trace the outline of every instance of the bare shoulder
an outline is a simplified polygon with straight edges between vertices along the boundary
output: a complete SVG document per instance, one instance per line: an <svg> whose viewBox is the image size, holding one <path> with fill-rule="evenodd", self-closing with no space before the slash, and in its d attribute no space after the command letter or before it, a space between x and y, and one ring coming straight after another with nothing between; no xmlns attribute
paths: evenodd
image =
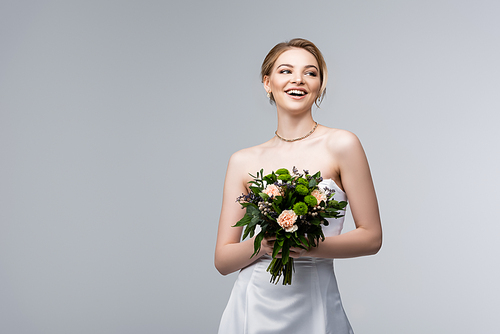
<svg viewBox="0 0 500 334"><path fill-rule="evenodd" d="M251 147L242 149L232 154L231 158L230 159L230 164L234 164L239 166L243 166L247 164L248 162L254 160L262 152L264 148L263 149L263 144Z"/></svg>
<svg viewBox="0 0 500 334"><path fill-rule="evenodd" d="M255 161L259 161L262 155L266 150L268 142L252 147L242 149L232 154L228 166L228 172L230 172L238 175L238 177L248 180L248 172L256 172L252 170L248 170L249 167L254 165Z"/></svg>
<svg viewBox="0 0 500 334"><path fill-rule="evenodd" d="M341 153L348 152L352 150L361 148L361 143L357 136L353 133L347 130L331 128L325 127L325 134L327 141L328 149L336 153Z"/></svg>

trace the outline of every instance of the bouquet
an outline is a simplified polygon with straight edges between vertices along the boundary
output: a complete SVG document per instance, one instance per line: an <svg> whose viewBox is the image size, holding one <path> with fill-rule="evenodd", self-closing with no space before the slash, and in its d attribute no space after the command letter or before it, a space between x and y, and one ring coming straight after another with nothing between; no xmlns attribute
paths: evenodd
<svg viewBox="0 0 500 334"><path fill-rule="evenodd" d="M325 238L321 227L329 224L326 218L337 218L342 217L347 203L346 201L337 201L333 199L334 189L319 188L318 184L323 180L319 171L311 176L307 170L302 174L294 167L291 175L287 169L283 168L264 176L263 169L254 176L250 174L253 180L249 181L250 193L239 196L237 200L246 211L245 216L233 226L246 226L243 235L243 239L254 236L256 225L261 228L254 241L254 252L251 257L259 253L264 236L276 236L273 248L272 260L267 270L271 275L271 282L276 284L283 275L283 285L291 285L294 266L294 259L289 256L290 247L297 247L308 250L318 245L319 240L323 241ZM281 257L276 256L281 252Z"/></svg>

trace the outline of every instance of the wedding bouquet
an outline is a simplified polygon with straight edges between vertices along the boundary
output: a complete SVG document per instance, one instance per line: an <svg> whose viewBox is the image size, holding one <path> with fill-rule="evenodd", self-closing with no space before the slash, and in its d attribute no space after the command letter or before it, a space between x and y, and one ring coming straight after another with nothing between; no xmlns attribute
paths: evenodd
<svg viewBox="0 0 500 334"><path fill-rule="evenodd" d="M256 226L260 226L260 231L254 239L254 252L251 257L259 253L264 236L276 236L273 248L272 260L267 270L271 275L271 282L276 284L283 274L283 285L291 285L294 266L294 259L289 256L291 247L297 247L308 250L318 245L319 240L323 241L325 237L321 228L329 224L326 218L337 218L342 217L347 203L346 201L337 201L333 199L334 189L321 188L317 185L323 180L319 171L311 176L307 170L302 174L294 167L291 175L287 169L283 168L264 176L261 169L257 176L249 175L254 179L249 182L250 193L238 196L237 200L246 211L244 217L233 226L246 226L243 235L243 239L254 236ZM276 256L281 253L281 257Z"/></svg>

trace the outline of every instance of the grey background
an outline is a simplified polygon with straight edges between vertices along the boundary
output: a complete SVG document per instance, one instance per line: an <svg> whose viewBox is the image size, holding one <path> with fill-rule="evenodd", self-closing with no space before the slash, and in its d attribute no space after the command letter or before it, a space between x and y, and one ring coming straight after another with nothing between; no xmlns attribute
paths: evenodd
<svg viewBox="0 0 500 334"><path fill-rule="evenodd" d="M351 130L360 137L369 158L379 199L384 230L384 246L377 256L336 261L336 270L345 307L356 333L497 333L499 301L499 182L500 40L499 1L487 1L175 1L1 1L0 8L0 332L6 333L214 333L236 275L220 276L212 264L226 163L233 151L260 143L272 137L276 126L275 111L268 103L259 78L259 67L267 51L278 42L295 37L309 38L324 52L331 76L326 101L313 115L321 124ZM346 230L353 228L352 218L347 219Z"/></svg>

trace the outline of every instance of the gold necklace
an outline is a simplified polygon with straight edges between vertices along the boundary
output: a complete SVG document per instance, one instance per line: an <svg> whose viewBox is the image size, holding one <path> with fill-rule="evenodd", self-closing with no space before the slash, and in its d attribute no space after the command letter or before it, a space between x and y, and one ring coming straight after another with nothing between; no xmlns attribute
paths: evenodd
<svg viewBox="0 0 500 334"><path fill-rule="evenodd" d="M293 142L301 140L306 138L312 134L316 129L318 125L318 122L315 122L315 125L313 129L307 134L301 137L292 139L286 139L277 134L277 130L275 131L275 135L280 139L286 142Z"/></svg>

